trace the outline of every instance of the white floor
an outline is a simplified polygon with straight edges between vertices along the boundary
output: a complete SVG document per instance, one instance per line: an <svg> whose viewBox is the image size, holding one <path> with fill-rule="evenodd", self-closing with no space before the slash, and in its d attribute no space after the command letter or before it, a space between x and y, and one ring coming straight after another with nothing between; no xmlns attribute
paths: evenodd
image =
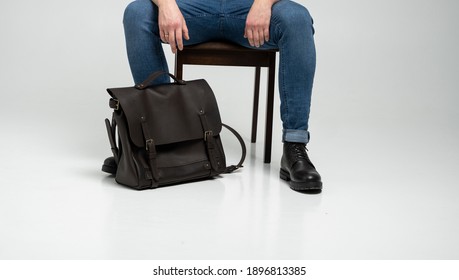
<svg viewBox="0 0 459 280"><path fill-rule="evenodd" d="M1 4L2 21L12 21L12 25L0 24L2 39L0 78L2 102L0 124L0 259L459 259L459 190L458 177L459 157L458 68L459 62L457 32L457 4L439 2L434 6L424 1L413 14L407 1L379 7L383 13L378 13L364 1L359 1L360 10L336 2L337 9L327 9L329 4L308 3L316 16L318 65L311 118L310 156L323 177L324 189L319 195L294 192L278 176L281 152L280 125L276 112L272 164L263 164L263 125L259 125L259 144L249 144L252 69L217 69L205 67L186 69L185 79L205 77L216 92L223 120L241 131L248 145L247 163L240 172L212 180L139 192L117 185L113 178L100 172L101 163L110 152L102 119L110 116L105 88L130 85L131 81L125 57L120 18L124 3L114 5L113 9L87 13L88 23L71 21L65 16L86 8L81 3L70 10L61 6L61 13L48 14L47 21L35 21L38 32L31 32L23 18L38 17L37 13L12 13L20 8L19 4ZM223 138L229 163L235 162L239 154L237 143L228 133ZM385 20L386 13L393 13L390 21ZM345 17L343 9L354 16ZM432 21L424 21L428 14ZM62 20L66 25L55 25Z"/></svg>
<svg viewBox="0 0 459 280"><path fill-rule="evenodd" d="M310 147L310 154L324 178L324 191L319 194L305 194L292 191L278 176L281 145L275 145L272 165L262 164L262 143L248 145L248 160L240 172L208 181L138 192L117 185L112 178L99 171L101 162L109 152L108 143L104 137L102 123L96 125L103 133L85 133L84 129L72 129L71 124L79 121L73 116L69 121L69 127L46 126L40 119L2 124L3 136L1 141L0 218L3 227L0 233L0 258L7 259L277 259L454 259L459 257L458 225L459 211L459 193L456 170L459 160L455 134L447 131L430 132L441 137L422 135L416 128L404 127L389 130L392 139L380 140L377 126L351 126L346 130L326 123L318 130ZM229 161L235 163L240 152L235 141L225 133ZM350 139L343 139L337 136L345 130ZM424 136L426 141L416 141Z"/></svg>

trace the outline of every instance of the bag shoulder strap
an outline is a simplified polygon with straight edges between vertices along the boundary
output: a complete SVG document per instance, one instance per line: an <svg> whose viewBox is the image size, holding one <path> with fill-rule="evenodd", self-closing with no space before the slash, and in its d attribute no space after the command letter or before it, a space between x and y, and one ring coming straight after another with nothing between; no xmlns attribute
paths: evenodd
<svg viewBox="0 0 459 280"><path fill-rule="evenodd" d="M105 118L105 123L111 148L116 164L118 164L119 160L119 150L116 144L116 139L115 141L116 133L116 122L115 118L112 118L112 123L110 123L109 119Z"/></svg>
<svg viewBox="0 0 459 280"><path fill-rule="evenodd" d="M237 165L233 165L227 166L225 172L223 173L231 173L240 168L244 166L242 165L245 159L246 155L246 147L244 142L242 138L238 132L236 130L229 126L223 123L222 122L222 126L229 130L229 131L233 133L238 140L241 146L242 150L242 154L239 162Z"/></svg>

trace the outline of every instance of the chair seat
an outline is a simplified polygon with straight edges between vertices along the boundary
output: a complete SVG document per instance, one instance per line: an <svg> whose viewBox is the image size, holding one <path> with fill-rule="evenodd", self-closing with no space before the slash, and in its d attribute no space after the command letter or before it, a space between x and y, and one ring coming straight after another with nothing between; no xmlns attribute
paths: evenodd
<svg viewBox="0 0 459 280"><path fill-rule="evenodd" d="M209 65L232 66L242 66L269 67L269 64L272 58L278 50L276 49L266 50L247 48L230 42L222 41L217 41L213 42L208 42L196 45L186 46L183 50L178 52L177 54L180 59L180 63L195 65Z"/></svg>
<svg viewBox="0 0 459 280"><path fill-rule="evenodd" d="M251 52L255 53L264 52L276 52L279 50L277 49L269 49L269 50L249 48L241 46L237 44L225 41L210 41L212 42L207 42L199 44L186 46L185 48L188 50L205 51L216 51L229 52L227 51L236 52Z"/></svg>

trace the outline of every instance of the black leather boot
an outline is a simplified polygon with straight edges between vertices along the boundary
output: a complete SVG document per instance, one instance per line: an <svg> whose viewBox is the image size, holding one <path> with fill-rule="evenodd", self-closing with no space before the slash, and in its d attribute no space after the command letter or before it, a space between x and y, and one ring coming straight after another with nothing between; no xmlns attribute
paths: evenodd
<svg viewBox="0 0 459 280"><path fill-rule="evenodd" d="M306 144L298 143L284 142L283 155L281 161L280 178L287 181L289 184L291 189L298 191L303 191L322 190L322 184L321 177L310 160L307 154Z"/></svg>
<svg viewBox="0 0 459 280"><path fill-rule="evenodd" d="M104 160L104 163L102 167L102 171L110 174L115 175L117 170L117 165L114 157L108 157L108 158Z"/></svg>

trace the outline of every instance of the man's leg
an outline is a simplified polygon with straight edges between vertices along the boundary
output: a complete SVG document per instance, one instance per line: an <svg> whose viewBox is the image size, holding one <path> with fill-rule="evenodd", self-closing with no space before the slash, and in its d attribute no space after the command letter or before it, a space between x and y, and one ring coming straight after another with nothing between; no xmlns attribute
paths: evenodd
<svg viewBox="0 0 459 280"><path fill-rule="evenodd" d="M308 125L314 76L316 63L316 54L313 36L314 32L312 19L307 9L297 3L287 0L281 0L273 5L270 26L270 40L259 48L263 49L278 48L280 55L279 72L279 88L281 104L281 117L283 125L283 133L284 151L281 163L281 178L287 180L293 189L302 190L321 189L322 185L321 178L308 157L305 146L309 140ZM247 39L243 38L246 15L251 7L237 2L252 2L248 1L237 0L228 5L228 13L225 28L227 39L250 48Z"/></svg>
<svg viewBox="0 0 459 280"><path fill-rule="evenodd" d="M273 6L271 23L274 39L279 47L280 54L279 77L279 89L281 101L281 116L283 123L283 138L284 144L281 162L280 177L288 182L291 188L298 191L315 190L322 190L322 184L321 177L310 160L306 151L306 145L309 140L308 124L309 118L313 83L316 64L316 54L313 36L314 32L312 19L308 11L300 5L290 1L284 0Z"/></svg>
<svg viewBox="0 0 459 280"><path fill-rule="evenodd" d="M141 83L152 73L159 70L169 72L168 67L159 33L158 18L158 7L149 0L136 0L128 5L125 11L123 21L125 33L127 53L131 70L135 83ZM177 3L185 19L189 32L190 40L184 40L185 45L195 44L219 38L218 27L220 1L196 0L177 0ZM165 76L158 79L156 82L161 83L168 82L169 78Z"/></svg>
<svg viewBox="0 0 459 280"><path fill-rule="evenodd" d="M168 65L163 50L161 41L159 36L158 19L158 14L157 7L149 0L136 0L128 5L124 13L123 23L124 27L127 53L130 67L134 80L135 84L141 83L153 72L161 70L168 72ZM168 81L168 76L163 76L156 81L159 83Z"/></svg>

